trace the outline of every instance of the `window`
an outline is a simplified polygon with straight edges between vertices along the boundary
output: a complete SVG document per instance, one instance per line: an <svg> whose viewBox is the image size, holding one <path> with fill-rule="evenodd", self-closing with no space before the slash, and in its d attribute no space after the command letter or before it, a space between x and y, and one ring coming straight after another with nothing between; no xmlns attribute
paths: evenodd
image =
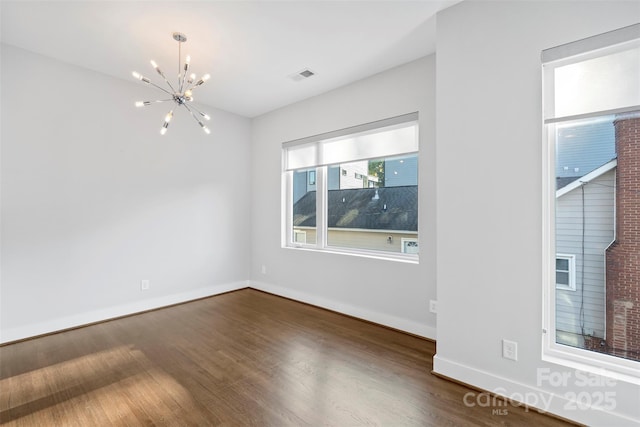
<svg viewBox="0 0 640 427"><path fill-rule="evenodd" d="M575 291L575 256L571 255L562 255L558 254L556 257L556 288L561 289Z"/></svg>
<svg viewBox="0 0 640 427"><path fill-rule="evenodd" d="M310 138L282 144L284 161L283 180L285 199L283 241L283 246L348 253L417 261L418 227L418 138L417 112ZM315 173L314 186L305 178ZM306 232L306 239L302 241L300 232Z"/></svg>
<svg viewBox="0 0 640 427"><path fill-rule="evenodd" d="M544 356L549 360L584 364L585 369L604 369L639 384L640 339L640 270L636 267L640 261L640 172L640 65L640 23L632 26L544 51L543 56L545 155L545 203L547 215L545 219L545 282L543 290L545 297L545 341Z"/></svg>

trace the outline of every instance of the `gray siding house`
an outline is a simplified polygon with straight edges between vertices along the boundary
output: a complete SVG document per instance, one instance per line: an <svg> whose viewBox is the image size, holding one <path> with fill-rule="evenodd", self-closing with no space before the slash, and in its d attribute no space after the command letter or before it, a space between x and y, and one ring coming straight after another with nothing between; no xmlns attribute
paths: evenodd
<svg viewBox="0 0 640 427"><path fill-rule="evenodd" d="M584 335L604 339L605 325L605 250L615 239L615 177L617 161L614 159L591 172L556 190L556 274L557 278L556 293L556 330L559 343L584 347Z"/></svg>

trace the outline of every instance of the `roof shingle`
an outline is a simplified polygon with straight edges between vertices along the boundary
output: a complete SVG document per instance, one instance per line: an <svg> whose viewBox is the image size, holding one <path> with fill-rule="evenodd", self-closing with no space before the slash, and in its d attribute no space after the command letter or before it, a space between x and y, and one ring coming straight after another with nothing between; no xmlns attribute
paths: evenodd
<svg viewBox="0 0 640 427"><path fill-rule="evenodd" d="M328 228L338 228L417 231L418 221L418 197L417 186L399 186L394 187L334 190L328 190ZM293 220L294 226L303 226L312 227L316 225L316 191L308 192L308 193L295 203L293 209Z"/></svg>

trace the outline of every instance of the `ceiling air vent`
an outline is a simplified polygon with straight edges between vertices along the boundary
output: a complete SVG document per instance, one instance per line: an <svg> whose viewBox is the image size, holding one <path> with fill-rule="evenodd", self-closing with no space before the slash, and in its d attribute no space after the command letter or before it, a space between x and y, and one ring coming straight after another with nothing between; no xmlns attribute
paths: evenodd
<svg viewBox="0 0 640 427"><path fill-rule="evenodd" d="M297 82L300 81L304 80L315 75L316 74L312 71L308 69L303 70L289 76L292 80Z"/></svg>

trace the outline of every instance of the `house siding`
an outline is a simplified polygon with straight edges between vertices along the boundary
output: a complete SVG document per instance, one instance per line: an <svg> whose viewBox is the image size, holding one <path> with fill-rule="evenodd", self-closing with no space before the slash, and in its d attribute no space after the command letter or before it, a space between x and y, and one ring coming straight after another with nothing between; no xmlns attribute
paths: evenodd
<svg viewBox="0 0 640 427"><path fill-rule="evenodd" d="M613 116L610 120L593 122L586 124L562 127L557 131L557 142L556 177L573 177L577 178L590 172L607 162L616 157L615 148L615 132L613 124Z"/></svg>
<svg viewBox="0 0 640 427"><path fill-rule="evenodd" d="M611 170L584 185L584 257L583 253L583 222L582 191L579 187L557 198L556 219L556 253L575 255L576 283L576 291L556 289L556 330L578 334L583 334L580 312L582 307L584 311L584 334L604 338L605 322L605 251L614 239L615 170Z"/></svg>
<svg viewBox="0 0 640 427"><path fill-rule="evenodd" d="M332 247L347 248L354 248L379 251L401 253L402 251L402 238L418 239L418 232L376 231L359 230L349 229L329 228L327 238L328 246ZM315 227L294 227L294 231L302 231L306 233L307 243L316 243L316 231ZM391 236L391 242L387 239Z"/></svg>

